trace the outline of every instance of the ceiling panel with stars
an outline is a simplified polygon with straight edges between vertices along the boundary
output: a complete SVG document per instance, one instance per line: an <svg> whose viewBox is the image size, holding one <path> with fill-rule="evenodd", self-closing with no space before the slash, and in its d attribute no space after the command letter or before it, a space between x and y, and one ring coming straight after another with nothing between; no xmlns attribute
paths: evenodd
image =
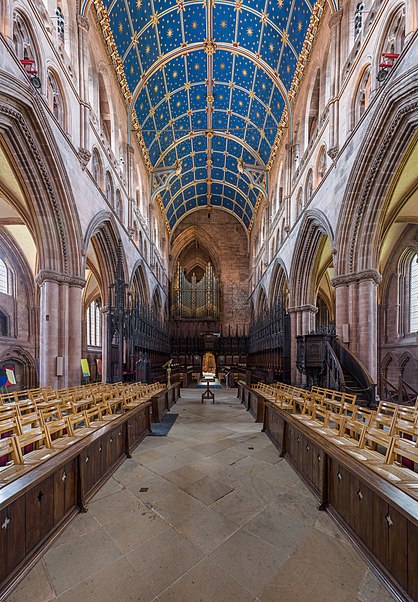
<svg viewBox="0 0 418 602"><path fill-rule="evenodd" d="M168 229L172 231L180 219L189 212L202 207L218 207L233 214L250 230L259 201L267 187L267 173L271 166L283 130L291 113L291 105L319 23L325 0L250 0L94 0L99 20L126 99L131 108L134 127L141 141L148 166L153 173L170 174L169 186L160 190L158 196ZM254 180L253 173L263 174Z"/></svg>

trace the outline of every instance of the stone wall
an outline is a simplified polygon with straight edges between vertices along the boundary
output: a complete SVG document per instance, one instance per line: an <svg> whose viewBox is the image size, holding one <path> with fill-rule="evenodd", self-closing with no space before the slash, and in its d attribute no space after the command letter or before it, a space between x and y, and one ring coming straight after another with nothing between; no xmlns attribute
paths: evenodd
<svg viewBox="0 0 418 602"><path fill-rule="evenodd" d="M209 218L206 210L194 212L182 220L175 230L172 246L176 250L176 240L186 237L188 231L195 227L195 238L213 258L214 267L219 270L221 293L221 309L220 322L224 333L227 334L229 326L234 333L236 326L242 328L249 323L249 307L248 292L249 262L247 236L241 224L230 214L220 210L212 209ZM179 248L177 253L173 256L171 269L173 273L177 264L177 258L181 253L183 249ZM199 233L204 228L205 240L200 239Z"/></svg>

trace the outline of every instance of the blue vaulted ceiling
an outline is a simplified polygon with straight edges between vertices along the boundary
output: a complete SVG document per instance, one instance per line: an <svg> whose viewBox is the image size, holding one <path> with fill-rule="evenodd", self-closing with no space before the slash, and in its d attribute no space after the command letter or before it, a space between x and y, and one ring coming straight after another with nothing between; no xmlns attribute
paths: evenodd
<svg viewBox="0 0 418 602"><path fill-rule="evenodd" d="M323 5L320 0L315 6L307 0L94 0L105 38L112 38L114 63L120 80L122 72L127 100L131 100L135 126L141 133L145 146L144 151L150 169L160 171L182 162L182 170L160 194L160 205L165 213L170 231L186 213L201 207L218 207L233 213L250 229L259 191L253 187L248 177L237 169L237 160L262 169L270 166L282 118L289 115L289 100L306 61L306 40L312 41L312 12L318 21Z"/></svg>

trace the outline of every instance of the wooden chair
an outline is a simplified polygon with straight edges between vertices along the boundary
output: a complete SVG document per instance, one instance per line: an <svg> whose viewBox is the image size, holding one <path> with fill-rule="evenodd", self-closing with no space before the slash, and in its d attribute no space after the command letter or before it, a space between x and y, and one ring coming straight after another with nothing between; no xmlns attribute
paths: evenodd
<svg viewBox="0 0 418 602"><path fill-rule="evenodd" d="M366 425L357 421L352 417L342 416L342 419L338 435L333 436L333 435L328 436L328 440L342 449L353 448L358 448L363 440L363 437L366 429Z"/></svg>
<svg viewBox="0 0 418 602"><path fill-rule="evenodd" d="M39 432L32 432L31 434L24 437L17 437L17 441L22 457L24 465L33 467L46 461L58 453L58 450L51 448L48 444L49 442L47 434L43 427Z"/></svg>
<svg viewBox="0 0 418 602"><path fill-rule="evenodd" d="M358 449L348 448L346 450L348 454L366 464L388 464L392 455L396 439L388 433L382 429L378 430L370 426L365 428L365 430L359 444Z"/></svg>
<svg viewBox="0 0 418 602"><path fill-rule="evenodd" d="M15 436L11 436L0 439L0 458L4 459L5 461L4 465L0 466L0 487L3 487L11 481L21 476L30 469L23 465L23 461Z"/></svg>
<svg viewBox="0 0 418 602"><path fill-rule="evenodd" d="M58 420L49 421L45 423L45 427L47 446L50 449L55 449L57 450L66 449L78 441L79 441L79 437L74 436L73 433L71 424L67 416Z"/></svg>

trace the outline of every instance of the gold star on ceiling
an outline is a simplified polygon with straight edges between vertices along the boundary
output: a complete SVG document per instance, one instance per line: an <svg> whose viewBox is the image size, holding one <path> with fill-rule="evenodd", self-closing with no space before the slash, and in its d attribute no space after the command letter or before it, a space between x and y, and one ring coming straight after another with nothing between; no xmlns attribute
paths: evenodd
<svg viewBox="0 0 418 602"><path fill-rule="evenodd" d="M261 23L266 23L268 19L268 13L264 11L262 11L260 19Z"/></svg>

